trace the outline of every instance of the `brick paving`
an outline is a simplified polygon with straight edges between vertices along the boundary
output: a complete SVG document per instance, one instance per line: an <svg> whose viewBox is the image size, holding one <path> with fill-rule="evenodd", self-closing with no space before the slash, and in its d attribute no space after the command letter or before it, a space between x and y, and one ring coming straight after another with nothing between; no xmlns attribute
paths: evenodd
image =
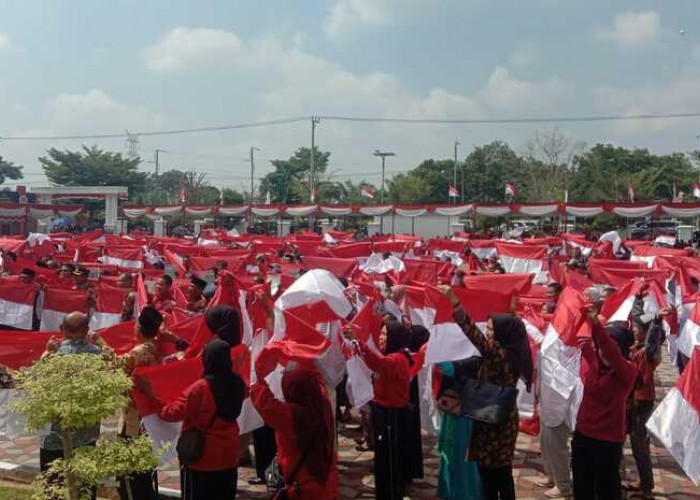
<svg viewBox="0 0 700 500"><path fill-rule="evenodd" d="M356 451L354 438L359 436L356 418L347 428L341 429L339 441L339 468L341 476L339 498L343 500L373 498L372 453ZM690 482L676 463L663 448L654 443L652 449L656 486L655 493L658 500L700 500L700 490ZM20 438L13 441L0 437L0 477L27 481L38 469L38 456L37 441L35 437ZM517 498L523 500L544 499L543 490L535 485L536 476L541 469L538 440L521 433L518 440L514 465ZM425 437L424 450L426 478L411 485L406 495L412 499L436 499L438 463L435 437ZM247 479L254 477L254 470L250 467L239 467L239 499L262 499L267 497L264 487L248 485ZM677 377L677 370L665 359L657 374L660 399L672 385ZM170 466L160 473L161 487L170 490L179 490L177 466ZM636 479L636 470L630 452L627 447L625 461L629 481ZM103 428L103 432L114 432L114 422L108 422Z"/></svg>

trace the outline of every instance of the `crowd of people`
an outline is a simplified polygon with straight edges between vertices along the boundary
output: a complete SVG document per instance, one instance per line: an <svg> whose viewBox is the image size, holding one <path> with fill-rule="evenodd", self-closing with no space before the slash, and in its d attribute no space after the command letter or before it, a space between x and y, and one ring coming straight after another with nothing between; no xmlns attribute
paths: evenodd
<svg viewBox="0 0 700 500"><path fill-rule="evenodd" d="M655 372L661 361L661 347L669 335L666 325L677 309L671 301L651 313L644 303L654 285L648 279L635 288L630 313L610 321L601 312L624 285L594 282L588 269L594 260L629 261L632 250L582 238L556 246L552 241L540 243L548 247L541 266L546 278L537 285L528 282L530 295L504 290L512 296L508 309L488 314L484 321L474 320L458 290L470 288L470 277L511 273L498 254L483 255L465 239L456 252L453 246L411 238L399 252L370 243L370 252L383 263L379 272L364 267L365 256L351 272L335 272L352 312L341 319L337 336L346 357L357 356L371 373L372 400L358 407L363 438L357 440L358 449L372 451L375 495L379 500L403 499L411 482L424 477L422 447L425 430L426 385L420 383L420 372L431 371L429 391L439 417L438 446L440 461L437 495L446 500L506 500L516 498L513 462L522 421L515 393L531 393L536 404L543 470L537 481L547 498L620 499L624 488L635 498L653 498L654 483L647 421L655 408ZM274 303L295 281L321 263L332 270L333 248L352 243L335 234L318 259L305 256L304 245L285 240L257 252L254 244L222 241L217 254L207 255L209 266L203 271L194 261L206 252L168 248L168 242L147 241L144 246L144 270L69 262L50 253L35 261L19 252L3 251L3 279L37 286L32 329L39 330L45 289L57 286L86 293L86 309L64 314L59 337L50 338L43 356L90 354L104 357L133 378L135 389L153 402L162 421L183 423L178 445L182 499L235 499L238 466L247 461L252 438L256 475L251 484L267 484L272 495L283 491L288 499L334 500L339 496L337 429L352 415L353 383L346 374L340 384L331 384L314 359L281 359L274 340L255 352L251 372L242 375L231 352L251 339L244 338L247 320L256 334L262 331L270 338L280 327ZM585 298L585 324L591 334L580 339L582 396L574 419L570 418L571 402L542 386L542 344L546 327L538 338L529 331L532 314L547 325L557 313L564 291L575 287ZM433 287L451 305L450 317L475 349L473 357L428 364L425 357L431 335L424 321L410 311L404 296L406 286ZM119 322L134 321L132 346L119 356L100 331L90 330L91 317L98 308L101 282L123 290ZM200 356L203 372L175 401L162 400L139 368ZM157 470L118 478L121 498L157 499ZM61 429L53 428L40 436L41 471L62 456ZM121 414L118 433L127 440L147 432L133 398ZM238 420L247 397L264 423L252 432L241 435ZM623 482L622 449L628 435L638 471L638 481ZM176 327L179 321L201 316L208 332L205 343ZM422 282L406 276L408 260L441 265ZM76 446L95 446L100 428L76 430L72 439ZM374 331L357 331L357 319L368 302L379 321L360 324ZM188 453L184 442L193 430L203 433L202 449ZM12 386L12 370L1 368L3 388ZM281 395L272 382L280 364L285 367L279 381ZM692 274L676 288L698 285ZM227 292L246 290L243 302ZM679 283L677 270L670 270L669 281ZM224 257L227 249L237 254L236 262ZM666 284L665 294L681 292ZM681 371L688 356L678 355Z"/></svg>

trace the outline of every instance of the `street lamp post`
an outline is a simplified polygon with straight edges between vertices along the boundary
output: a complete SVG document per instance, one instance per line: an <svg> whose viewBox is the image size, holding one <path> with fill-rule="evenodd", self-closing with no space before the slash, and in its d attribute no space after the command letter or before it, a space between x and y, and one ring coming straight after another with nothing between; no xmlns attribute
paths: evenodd
<svg viewBox="0 0 700 500"><path fill-rule="evenodd" d="M251 174L251 202L255 202L255 192L254 177L255 173L254 152L256 151L260 151L260 149L256 147L250 147L249 156L250 154Z"/></svg>
<svg viewBox="0 0 700 500"><path fill-rule="evenodd" d="M382 161L382 172L381 191L380 200L383 205L384 202L385 180L385 163L386 157L392 156L390 157L397 156L392 152L383 152L379 150L375 150L373 154L376 157L381 157ZM383 215L380 219L381 221L381 231L383 234Z"/></svg>
<svg viewBox="0 0 700 500"><path fill-rule="evenodd" d="M454 165L453 184L453 188L456 189L457 185L457 176L458 154L458 147L461 143L459 141L455 140L454 147ZM457 204L457 198L458 197L454 196L452 202L453 200L453 204Z"/></svg>

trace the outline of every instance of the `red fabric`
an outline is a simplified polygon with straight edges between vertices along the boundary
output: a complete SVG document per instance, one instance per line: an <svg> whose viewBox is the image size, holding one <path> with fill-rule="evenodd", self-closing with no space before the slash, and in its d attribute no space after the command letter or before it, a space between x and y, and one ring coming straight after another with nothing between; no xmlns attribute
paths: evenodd
<svg viewBox="0 0 700 500"><path fill-rule="evenodd" d="M99 282L96 287L97 296L96 307L96 311L105 313L116 314L122 313L123 303L130 290L113 286Z"/></svg>
<svg viewBox="0 0 700 500"><path fill-rule="evenodd" d="M599 323L592 329L593 337L600 352L610 366L610 370L603 367L592 343L586 343L582 348L582 377L584 388L583 398L577 418L576 430L587 437L610 442L623 443L626 437L626 402L631 393L638 375L637 368L623 357L617 344L605 331Z"/></svg>
<svg viewBox="0 0 700 500"><path fill-rule="evenodd" d="M35 332L27 333L19 331L0 330L0 365L8 367L14 370L29 366L38 360L43 352L48 341L52 336L61 337L61 334L57 332Z"/></svg>
<svg viewBox="0 0 700 500"><path fill-rule="evenodd" d="M68 313L77 311L87 313L88 302L87 304L88 295L87 292L78 290L67 290L51 288L47 288L44 292L43 310L50 310Z"/></svg>
<svg viewBox="0 0 700 500"><path fill-rule="evenodd" d="M675 388L682 394L684 399L694 408L696 412L700 415L700 392L698 389L700 386L700 350L696 347L693 351L693 355L675 385Z"/></svg>
<svg viewBox="0 0 700 500"><path fill-rule="evenodd" d="M360 344L363 357L368 368L374 372L373 382L374 396L374 403L389 408L403 408L409 403L410 395L410 367L408 358L402 353L395 353L384 356L376 353L364 344Z"/></svg>
<svg viewBox="0 0 700 500"><path fill-rule="evenodd" d="M348 259L332 258L313 256L305 256L302 260L301 267L307 270L318 269L324 269L339 277L349 277L357 267L357 261L354 259Z"/></svg>
<svg viewBox="0 0 700 500"><path fill-rule="evenodd" d="M655 387L654 375L656 368L660 365L659 361L649 360L646 355L643 345L641 348L633 348L631 352L631 360L637 368L641 378L641 386L635 388L634 397L634 401L655 401L656 394Z"/></svg>

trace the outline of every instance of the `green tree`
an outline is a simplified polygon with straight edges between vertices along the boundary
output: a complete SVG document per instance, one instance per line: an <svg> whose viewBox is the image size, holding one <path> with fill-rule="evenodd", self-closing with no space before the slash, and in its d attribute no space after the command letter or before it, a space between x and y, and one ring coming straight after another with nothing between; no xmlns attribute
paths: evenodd
<svg viewBox="0 0 700 500"><path fill-rule="evenodd" d="M454 160L439 160L429 159L424 161L410 172L411 174L423 179L428 186L429 192L427 202L434 203L446 203L452 200L448 197L449 187L454 182ZM457 188L459 189L461 179L458 172Z"/></svg>
<svg viewBox="0 0 700 500"><path fill-rule="evenodd" d="M95 485L102 479L145 471L155 467L157 462L150 442L147 437L126 441L120 438L110 439L101 438L96 447L73 447L72 432L78 429L99 425L102 420L113 415L127 404L132 381L121 369L95 355L82 354L68 356L52 355L21 371L16 381L22 398L11 403L13 410L27 414L27 429L40 430L52 423L59 430L63 443L64 459L56 461L40 480L35 498L78 500L91 497L81 485ZM50 474L64 479L60 485L47 481Z"/></svg>
<svg viewBox="0 0 700 500"><path fill-rule="evenodd" d="M526 144L524 158L524 170L528 179L525 195L528 201L563 201L565 197L565 192L568 188L569 175L575 153L583 148L582 144L577 144L569 137L555 129L550 131L537 131L532 139Z"/></svg>
<svg viewBox="0 0 700 500"><path fill-rule="evenodd" d="M430 185L421 177L412 173L405 174L400 173L387 180L387 189L388 201L400 203L426 203L430 198Z"/></svg>
<svg viewBox="0 0 700 500"><path fill-rule="evenodd" d="M131 194L146 189L147 174L138 170L141 158L127 158L120 153L108 152L95 147L84 147L79 151L59 150L53 147L47 151L47 156L38 158L50 183L60 186L127 186Z"/></svg>
<svg viewBox="0 0 700 500"><path fill-rule="evenodd" d="M0 155L0 184L4 183L6 179L16 180L23 178L23 173L22 171L23 167L19 166L15 166L12 162L5 160Z"/></svg>
<svg viewBox="0 0 700 500"><path fill-rule="evenodd" d="M245 200L242 194L236 190L228 188L223 188L223 197L224 205L236 205L243 204Z"/></svg>
<svg viewBox="0 0 700 500"><path fill-rule="evenodd" d="M270 161L275 170L263 177L258 187L260 196L265 197L269 191L272 203L288 203L292 204L306 202L310 199L309 187L311 149L303 147L295 152L293 156L285 160L280 159ZM315 175L318 192L320 187L318 181L323 179L329 163L330 153L320 151L316 148L314 152Z"/></svg>
<svg viewBox="0 0 700 500"><path fill-rule="evenodd" d="M472 153L467 157L462 167L465 180L465 196L467 200L478 202L505 202L505 183L515 184L522 194L527 192L527 181L524 169L524 160L504 142L495 141L487 145L476 147Z"/></svg>

